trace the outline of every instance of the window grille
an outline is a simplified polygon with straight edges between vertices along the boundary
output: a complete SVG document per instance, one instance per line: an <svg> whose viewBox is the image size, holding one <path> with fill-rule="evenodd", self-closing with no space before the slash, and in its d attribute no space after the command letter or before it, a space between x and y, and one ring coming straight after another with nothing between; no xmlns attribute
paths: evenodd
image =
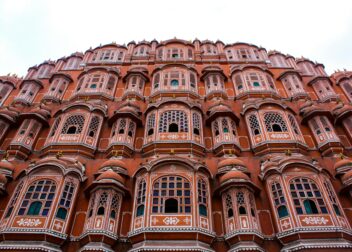
<svg viewBox="0 0 352 252"><path fill-rule="evenodd" d="M71 182L66 182L64 187L63 190L61 197L59 201L59 207L56 214L56 217L61 219L65 220L67 216L67 214L71 206L71 205L73 198L74 195L73 194L75 189L75 185Z"/></svg>
<svg viewBox="0 0 352 252"><path fill-rule="evenodd" d="M136 216L142 216L144 215L144 211L146 198L146 183L144 179L143 179L139 182L137 196L136 212Z"/></svg>
<svg viewBox="0 0 352 252"><path fill-rule="evenodd" d="M207 216L207 208L208 204L207 199L207 184L204 179L199 179L198 182L198 200L199 210L199 214L203 216Z"/></svg>
<svg viewBox="0 0 352 252"><path fill-rule="evenodd" d="M256 115L253 114L248 117L248 119L249 123L252 134L253 135L257 135L261 134L261 132L259 122Z"/></svg>
<svg viewBox="0 0 352 252"><path fill-rule="evenodd" d="M287 204L282 187L281 186L279 183L276 182L271 185L272 196L274 201L274 204L278 213L279 218L281 218L285 217L289 215L287 208Z"/></svg>
<svg viewBox="0 0 352 252"><path fill-rule="evenodd" d="M191 198L191 186L189 181L182 177L178 176L165 176L156 180L153 185L152 200L152 213L167 213L167 200L173 199L176 204L172 205L173 209L169 212L178 213L191 213L191 207L192 203Z"/></svg>
<svg viewBox="0 0 352 252"><path fill-rule="evenodd" d="M284 120L280 114L276 113L265 113L264 116L264 122L266 126L267 131L270 132L286 132L288 131L287 126Z"/></svg>
<svg viewBox="0 0 352 252"><path fill-rule="evenodd" d="M182 111L174 110L170 111L167 111L161 114L159 124L159 132L165 133L168 132L170 124L175 124L178 126L179 132L188 132L188 118L186 113Z"/></svg>
<svg viewBox="0 0 352 252"><path fill-rule="evenodd" d="M327 209L325 205L323 197L320 190L313 180L306 178L302 178L302 177L291 180L290 185L290 190L293 201L297 214L316 214L320 213L324 214L328 213Z"/></svg>
<svg viewBox="0 0 352 252"><path fill-rule="evenodd" d="M67 118L64 124L62 129L61 134L80 134L82 131L84 124L85 120L84 116L80 115L72 115ZM69 129L74 129L74 131L70 132Z"/></svg>
<svg viewBox="0 0 352 252"><path fill-rule="evenodd" d="M36 215L47 216L51 207L53 200L54 202L56 191L56 186L54 181L50 180L39 180L34 182L28 186L27 191L22 200L21 205L18 212L18 215Z"/></svg>
<svg viewBox="0 0 352 252"><path fill-rule="evenodd" d="M100 120L98 116L94 116L91 120L88 131L88 136L92 137L96 136L97 132L99 128L100 122Z"/></svg>

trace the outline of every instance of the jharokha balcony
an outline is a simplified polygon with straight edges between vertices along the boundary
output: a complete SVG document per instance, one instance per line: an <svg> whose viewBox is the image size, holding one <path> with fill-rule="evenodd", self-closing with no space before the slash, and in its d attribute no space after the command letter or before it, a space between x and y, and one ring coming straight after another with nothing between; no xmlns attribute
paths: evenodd
<svg viewBox="0 0 352 252"><path fill-rule="evenodd" d="M136 149L134 148L135 142L135 138L137 127L142 125L141 116L141 112L137 103L127 102L114 112L114 114L109 120L109 122L112 126L111 134L109 140L109 145L107 151L107 157L118 156L131 157Z"/></svg>
<svg viewBox="0 0 352 252"><path fill-rule="evenodd" d="M77 101L60 109L54 116L55 120L47 138L44 146L41 151L42 155L62 153L60 154L78 154L90 157L94 157L94 153L97 147L98 138L101 130L103 120L107 115L107 106L97 101L81 102Z"/></svg>
<svg viewBox="0 0 352 252"><path fill-rule="evenodd" d="M179 99L177 100L173 100L158 102L149 105L146 112L147 116L145 133L144 144L142 149L145 155L149 155L157 153L192 153L200 156L204 155L202 120L202 112L198 104Z"/></svg>
<svg viewBox="0 0 352 252"><path fill-rule="evenodd" d="M244 103L241 114L245 116L249 133L251 137L252 150L258 155L274 152L300 152L305 153L308 148L298 125L295 112L284 104L271 99L265 99L261 101L255 100L249 100Z"/></svg>
<svg viewBox="0 0 352 252"><path fill-rule="evenodd" d="M308 101L302 105L300 109L300 113L302 117L302 123L307 124L312 132L318 148L324 157L325 156L342 153L344 149L340 139L339 139L331 122L333 120L333 116L330 110L321 105L319 106L310 101Z"/></svg>
<svg viewBox="0 0 352 252"><path fill-rule="evenodd" d="M237 132L237 127L239 119L235 114L231 108L225 104L220 103L212 106L208 109L206 123L211 126L213 137L213 149L216 156L221 156L229 153L238 155L241 151Z"/></svg>

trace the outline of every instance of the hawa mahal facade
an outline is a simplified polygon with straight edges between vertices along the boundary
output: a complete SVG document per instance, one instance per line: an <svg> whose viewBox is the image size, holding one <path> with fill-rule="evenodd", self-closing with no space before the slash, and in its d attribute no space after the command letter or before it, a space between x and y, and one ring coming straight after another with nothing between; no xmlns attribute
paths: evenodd
<svg viewBox="0 0 352 252"><path fill-rule="evenodd" d="M0 77L0 251L119 251L123 252L162 251L218 252L257 251L352 251L352 72L344 70L327 76L323 65L304 58L298 58L245 43L224 44L220 42L172 40L131 43L126 46L113 43L31 67L24 79L11 75Z"/></svg>

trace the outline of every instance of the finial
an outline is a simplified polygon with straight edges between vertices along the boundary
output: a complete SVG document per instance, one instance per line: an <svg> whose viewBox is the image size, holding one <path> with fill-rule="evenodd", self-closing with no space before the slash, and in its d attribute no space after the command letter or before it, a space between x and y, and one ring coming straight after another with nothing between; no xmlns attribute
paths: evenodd
<svg viewBox="0 0 352 252"><path fill-rule="evenodd" d="M6 151L5 156L4 155L3 160L6 160L7 161L9 157L9 153L10 152Z"/></svg>
<svg viewBox="0 0 352 252"><path fill-rule="evenodd" d="M62 151L58 151L56 154L56 158L58 159L63 156L63 152Z"/></svg>

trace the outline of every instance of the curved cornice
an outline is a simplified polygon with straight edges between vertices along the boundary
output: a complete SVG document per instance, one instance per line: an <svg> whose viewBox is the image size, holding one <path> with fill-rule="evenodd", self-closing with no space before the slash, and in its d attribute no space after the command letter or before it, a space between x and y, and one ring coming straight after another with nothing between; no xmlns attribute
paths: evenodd
<svg viewBox="0 0 352 252"><path fill-rule="evenodd" d="M62 77L69 81L71 84L73 81L72 77L68 74L67 73L63 73L57 72L58 73L53 73L49 79L49 83L53 83L51 82L57 77Z"/></svg>
<svg viewBox="0 0 352 252"><path fill-rule="evenodd" d="M179 103L187 106L187 107L191 109L195 108L198 109L203 115L203 112L200 104L190 101L182 99L178 99L178 98L173 99L169 98L170 99L164 99L164 100L153 103L148 104L148 106L145 112L146 115L150 110L157 109L166 104L172 103L174 104Z"/></svg>
<svg viewBox="0 0 352 252"><path fill-rule="evenodd" d="M277 80L281 80L283 78L288 75L294 75L298 76L301 81L302 81L302 77L297 70L289 70L282 72L277 78Z"/></svg>
<svg viewBox="0 0 352 252"><path fill-rule="evenodd" d="M161 167L165 165L176 164L178 164L189 169L193 171L206 170L208 174L208 176L212 178L212 175L204 163L200 163L200 161L195 160L191 158L187 158L171 155L173 156L166 156L153 159L145 163L141 164L141 166L135 172L132 177L135 177L141 170L145 170L148 172L150 172L157 168Z"/></svg>
<svg viewBox="0 0 352 252"><path fill-rule="evenodd" d="M253 68L267 73L273 77L274 76L273 73L270 72L266 66L257 65L251 64L247 64L245 65L235 65L231 66L230 72L230 76L237 72L242 72L246 70L247 69L253 69Z"/></svg>
<svg viewBox="0 0 352 252"><path fill-rule="evenodd" d="M266 52L266 49L262 47L259 47L256 45L244 42L236 42L234 43L226 44L224 47L224 49L228 47L244 46L253 47L259 49L257 50L261 50L264 49Z"/></svg>
<svg viewBox="0 0 352 252"><path fill-rule="evenodd" d="M201 72L202 73L200 77L201 80L204 81L204 79L207 75L212 73L219 74L223 77L226 82L228 78L227 77L224 73L223 69L219 66L206 66L208 67L204 67Z"/></svg>
<svg viewBox="0 0 352 252"><path fill-rule="evenodd" d="M94 51L96 50L105 48L110 47L121 48L127 50L127 47L123 45L119 45L113 42L112 43L104 44L106 45L101 45L93 49L88 49Z"/></svg>
<svg viewBox="0 0 352 252"><path fill-rule="evenodd" d="M327 80L332 86L333 84L329 77L325 76L317 76L315 77L308 82L307 85L311 85L320 80Z"/></svg>
<svg viewBox="0 0 352 252"><path fill-rule="evenodd" d="M26 79L21 82L19 87L22 88L22 87L25 83L32 82L33 82L40 86L41 89L45 87L44 86L42 82L40 80L36 79Z"/></svg>
<svg viewBox="0 0 352 252"><path fill-rule="evenodd" d="M83 108L89 111L90 112L98 111L105 117L107 117L107 105L101 102L87 101L88 102L82 101L76 101L76 102L66 105L61 108L57 111L55 112L54 117L55 117L60 114L73 109L78 108Z"/></svg>
<svg viewBox="0 0 352 252"><path fill-rule="evenodd" d="M246 114L249 110L259 110L262 106L273 105L279 107L284 110L287 111L287 110L294 114L296 114L296 113L293 109L288 106L283 102L278 101L273 99L268 98L263 100L258 101L258 100L247 101L243 103L243 106L241 114L242 115Z"/></svg>
<svg viewBox="0 0 352 252"><path fill-rule="evenodd" d="M118 77L120 76L120 71L119 69L114 67L110 67L96 66L97 67L92 67L88 68L83 71L78 75L77 79L79 79L83 76L92 72L99 71L101 71L114 74L115 75Z"/></svg>
<svg viewBox="0 0 352 252"><path fill-rule="evenodd" d="M85 165L78 160L73 158L63 157L57 157L59 158L51 157L46 157L46 158L38 160L35 161L31 163L25 171L26 175L27 175L38 169L48 167L55 167L59 169L62 173L64 177L65 176L71 173L76 174L80 180L82 182L86 180L85 173Z"/></svg>
<svg viewBox="0 0 352 252"><path fill-rule="evenodd" d="M126 82L128 77L132 75L138 75L142 76L142 79L143 77L145 81L149 81L149 78L148 69L144 67L132 67L134 68L130 68L127 72L125 76L123 77L123 81Z"/></svg>
<svg viewBox="0 0 352 252"><path fill-rule="evenodd" d="M169 44L176 44L174 43L181 44L187 46L195 47L194 46L192 42L180 39L173 38L175 39L164 40L166 41L160 41L158 45L157 44L157 48L163 46L167 46Z"/></svg>
<svg viewBox="0 0 352 252"><path fill-rule="evenodd" d="M261 167L261 172L259 177L263 180L265 180L269 175L274 174L282 174L284 173L286 169L299 166L307 168L312 170L313 172L320 173L324 170L325 171L332 177L332 174L327 170L322 168L318 163L318 162L313 160L308 157L300 156L288 156L278 155L273 158L268 160L264 162L263 163Z"/></svg>
<svg viewBox="0 0 352 252"><path fill-rule="evenodd" d="M156 66L154 70L152 71L151 75L153 75L157 72L162 71L169 68L174 67L178 67L187 69L192 71L198 75L198 73L197 71L193 66L185 64L177 63L173 63L169 64L165 64Z"/></svg>

